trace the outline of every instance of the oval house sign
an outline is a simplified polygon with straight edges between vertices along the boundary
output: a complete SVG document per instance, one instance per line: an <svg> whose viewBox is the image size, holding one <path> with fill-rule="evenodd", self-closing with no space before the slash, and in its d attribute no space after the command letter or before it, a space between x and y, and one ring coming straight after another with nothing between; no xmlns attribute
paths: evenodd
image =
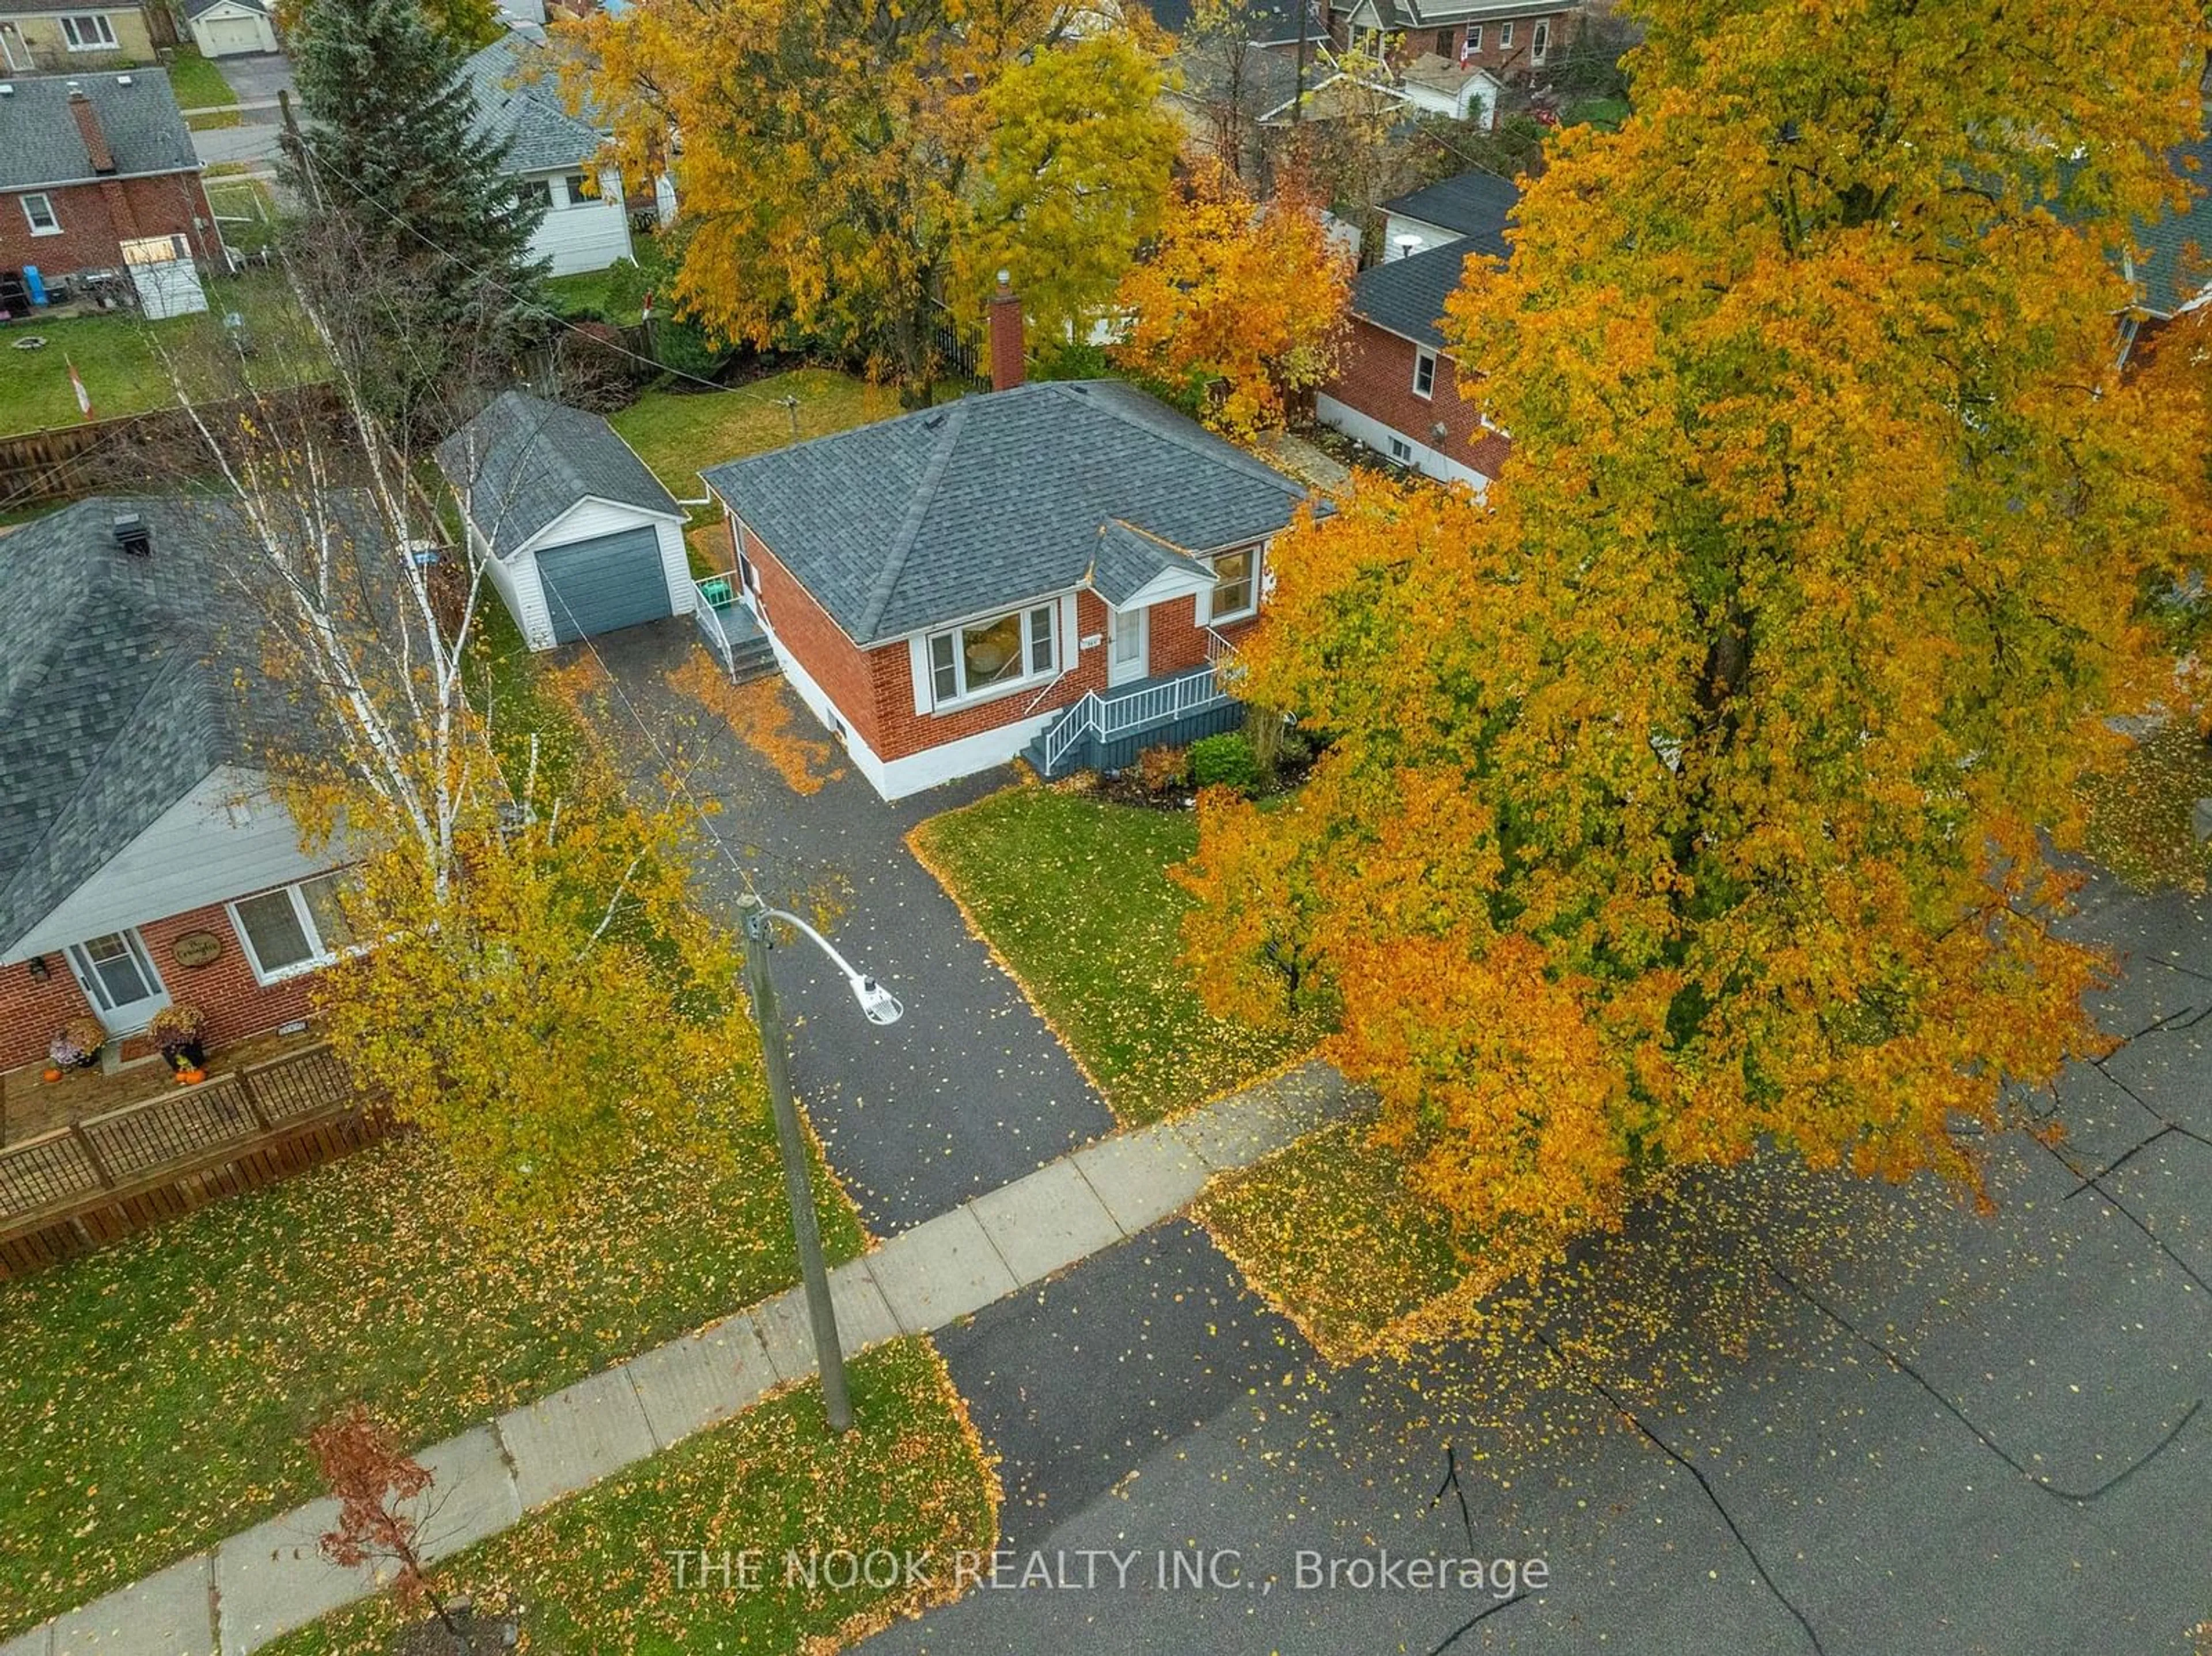
<svg viewBox="0 0 2212 1656"><path fill-rule="evenodd" d="M176 938L172 948L173 957L179 965L189 968L202 968L212 963L221 956L223 949L221 941L213 931L196 931L185 933Z"/></svg>

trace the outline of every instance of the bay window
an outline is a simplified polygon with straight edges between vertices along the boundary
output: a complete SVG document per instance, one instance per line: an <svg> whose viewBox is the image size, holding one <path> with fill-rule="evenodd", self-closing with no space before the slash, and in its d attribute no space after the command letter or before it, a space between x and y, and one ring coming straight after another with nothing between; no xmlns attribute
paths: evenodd
<svg viewBox="0 0 2212 1656"><path fill-rule="evenodd" d="M1052 675L1056 669L1055 604L1045 604L969 622L930 635L927 645L933 701L939 708L988 695Z"/></svg>

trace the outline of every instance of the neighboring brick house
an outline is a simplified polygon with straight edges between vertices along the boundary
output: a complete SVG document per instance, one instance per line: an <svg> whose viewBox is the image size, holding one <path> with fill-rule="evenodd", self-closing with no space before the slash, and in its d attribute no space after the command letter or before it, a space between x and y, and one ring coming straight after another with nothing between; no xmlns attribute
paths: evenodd
<svg viewBox="0 0 2212 1656"><path fill-rule="evenodd" d="M1425 55L1432 55L1471 69L1480 69L1501 81L1523 81L1537 76L1566 48L1581 18L1580 0L1331 0L1330 30L1337 45L1385 58L1396 69Z"/></svg>
<svg viewBox="0 0 2212 1656"><path fill-rule="evenodd" d="M893 799L1026 755L1045 773L1127 761L1139 747L1184 742L1241 723L1242 709L1220 687L1211 664L1255 618L1264 593L1266 550L1305 498L1302 486L1121 382L1019 383L1018 316L1006 294L993 306L994 391L706 470L702 476L726 511L738 557L738 582L788 680L883 797Z"/></svg>
<svg viewBox="0 0 2212 1656"><path fill-rule="evenodd" d="M1477 403L1462 396L1460 373L1439 327L1446 299L1460 284L1469 253L1504 252L1494 239L1464 237L1370 268L1354 281L1352 328L1338 373L1316 398L1316 417L1396 464L1438 479L1485 490L1510 450L1506 437L1483 420Z"/></svg>
<svg viewBox="0 0 2212 1656"><path fill-rule="evenodd" d="M155 62L155 46L176 44L175 30L158 5L68 4L60 0L0 0L0 75L66 70L82 72Z"/></svg>
<svg viewBox="0 0 2212 1656"><path fill-rule="evenodd" d="M194 263L221 264L224 249L201 182L199 162L163 71L137 70L69 77L43 76L0 82L0 270L36 267L47 287L93 272L129 275L149 315L160 316L205 308Z"/></svg>
<svg viewBox="0 0 2212 1656"><path fill-rule="evenodd" d="M310 976L348 942L332 895L342 856L303 852L294 822L269 790L262 755L269 740L298 741L301 715L261 674L250 646L216 617L216 545L235 525L225 507L178 500L91 499L64 508L0 537L0 1068L42 1064L49 1040L67 1018L94 1011L124 1058L140 1056L148 1043L133 1036L162 1005L187 1003L206 1014L209 1044L218 1046L302 1017Z"/></svg>

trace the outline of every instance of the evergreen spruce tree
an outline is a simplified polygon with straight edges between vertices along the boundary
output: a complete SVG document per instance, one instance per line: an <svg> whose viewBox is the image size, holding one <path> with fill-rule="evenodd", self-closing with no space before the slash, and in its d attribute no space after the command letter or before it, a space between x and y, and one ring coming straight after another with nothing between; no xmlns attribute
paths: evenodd
<svg viewBox="0 0 2212 1656"><path fill-rule="evenodd" d="M536 317L544 264L532 258L529 243L546 209L542 199L520 198L505 167L506 144L480 134L459 49L433 29L418 0L310 0L295 70L305 116L307 157L294 156L289 167L308 211L301 252L326 325L380 415L415 436L434 389L511 349Z"/></svg>

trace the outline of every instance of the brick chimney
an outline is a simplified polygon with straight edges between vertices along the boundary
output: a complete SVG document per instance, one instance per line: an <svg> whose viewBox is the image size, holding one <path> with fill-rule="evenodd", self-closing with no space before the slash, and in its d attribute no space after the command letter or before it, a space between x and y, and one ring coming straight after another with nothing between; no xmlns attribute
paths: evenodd
<svg viewBox="0 0 2212 1656"><path fill-rule="evenodd" d="M1021 386L1024 379L1024 360L1022 314L1019 299L1010 286L1010 273L1003 270L997 273L997 288L988 306L991 383L994 391L1005 391Z"/></svg>
<svg viewBox="0 0 2212 1656"><path fill-rule="evenodd" d="M114 158L106 138L96 109L79 85L70 82L68 90L68 102L95 173L103 175L113 173L117 170Z"/></svg>

